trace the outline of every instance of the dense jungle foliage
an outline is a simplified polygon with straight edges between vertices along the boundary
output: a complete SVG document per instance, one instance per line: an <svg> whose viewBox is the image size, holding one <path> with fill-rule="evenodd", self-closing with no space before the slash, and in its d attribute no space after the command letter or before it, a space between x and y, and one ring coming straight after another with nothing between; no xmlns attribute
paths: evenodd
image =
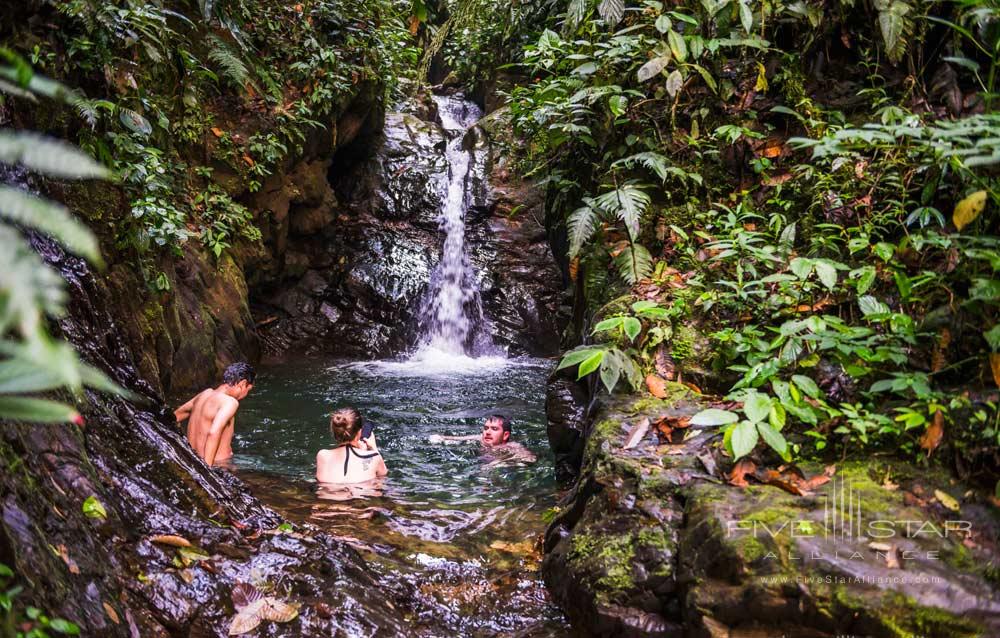
<svg viewBox="0 0 1000 638"><path fill-rule="evenodd" d="M671 3L572 0L525 51L520 68L532 78L510 90L509 105L524 171L548 185L550 205L566 232L569 275L597 321L578 325L581 335L594 341L568 353L561 364L599 377L609 392L623 384L661 394L664 380L685 381L725 393L743 409L706 411L696 419L725 427L725 445L736 459L747 454L762 440L784 458L836 445L844 451L874 446L930 455L946 436L961 466L972 472L984 460L994 469L1000 434L995 390L1000 379L1000 345L997 217L1000 117L994 111L1000 31L1000 6L993 2L840 2L823 7L811 3L732 0Z"/></svg>

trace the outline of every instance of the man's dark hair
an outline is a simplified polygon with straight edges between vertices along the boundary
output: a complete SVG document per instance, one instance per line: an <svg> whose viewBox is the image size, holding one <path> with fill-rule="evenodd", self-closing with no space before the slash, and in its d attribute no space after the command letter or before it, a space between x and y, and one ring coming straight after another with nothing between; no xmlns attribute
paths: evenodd
<svg viewBox="0 0 1000 638"><path fill-rule="evenodd" d="M487 420L497 420L501 422L501 425L504 432L511 433L512 431L512 426L511 421L504 416L498 414L494 414L489 416Z"/></svg>
<svg viewBox="0 0 1000 638"><path fill-rule="evenodd" d="M249 384L253 385L256 375L254 368L245 362L238 362L230 365L225 369L223 376L224 382L229 385L236 385L242 380L246 380Z"/></svg>

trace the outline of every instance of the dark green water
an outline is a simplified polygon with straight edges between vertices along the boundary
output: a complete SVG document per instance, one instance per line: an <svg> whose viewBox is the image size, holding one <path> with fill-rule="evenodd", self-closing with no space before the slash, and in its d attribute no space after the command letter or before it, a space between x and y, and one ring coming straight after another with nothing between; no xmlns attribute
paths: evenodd
<svg viewBox="0 0 1000 638"><path fill-rule="evenodd" d="M545 431L544 386L554 362L543 360L468 359L464 357L442 357L413 362L338 363L319 360L286 361L262 368L252 394L243 402L237 420L234 464L257 496L294 521L313 524L347 540L417 588L425 611L414 621L421 635L500 635L563 636L564 627L558 611L553 608L538 577L538 542L544 529L543 513L556 503L556 486ZM314 482L316 451L334 445L326 424L333 408L350 405L377 424L375 434L390 473L382 482L352 490L329 490ZM485 417L496 412L513 419L515 439L537 455L538 462L526 466L483 451L478 444L437 445L427 442L430 434L477 434Z"/></svg>

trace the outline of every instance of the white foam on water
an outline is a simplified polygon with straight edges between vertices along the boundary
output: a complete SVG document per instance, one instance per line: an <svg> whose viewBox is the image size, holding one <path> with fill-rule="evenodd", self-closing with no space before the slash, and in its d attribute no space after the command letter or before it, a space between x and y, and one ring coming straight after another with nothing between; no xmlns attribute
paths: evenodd
<svg viewBox="0 0 1000 638"><path fill-rule="evenodd" d="M335 368L356 370L375 375L404 376L420 377L427 376L466 376L496 371L512 365L521 365L521 361L508 359L503 356L491 356L473 357L430 346L423 346L406 360L379 360L354 362L337 366Z"/></svg>

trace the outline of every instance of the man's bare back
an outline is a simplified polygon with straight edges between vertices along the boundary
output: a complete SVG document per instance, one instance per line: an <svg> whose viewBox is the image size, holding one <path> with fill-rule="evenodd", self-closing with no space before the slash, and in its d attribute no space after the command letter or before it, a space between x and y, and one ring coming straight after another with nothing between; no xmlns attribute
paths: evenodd
<svg viewBox="0 0 1000 638"><path fill-rule="evenodd" d="M235 427L234 418L239 406L239 401L247 395L252 387L253 371L247 364L235 364L227 369L225 374L226 382L216 388L205 389L175 411L175 416L179 424L188 419L187 439L197 454L210 465L229 459L233 456L232 441ZM240 365L246 367L233 371Z"/></svg>

